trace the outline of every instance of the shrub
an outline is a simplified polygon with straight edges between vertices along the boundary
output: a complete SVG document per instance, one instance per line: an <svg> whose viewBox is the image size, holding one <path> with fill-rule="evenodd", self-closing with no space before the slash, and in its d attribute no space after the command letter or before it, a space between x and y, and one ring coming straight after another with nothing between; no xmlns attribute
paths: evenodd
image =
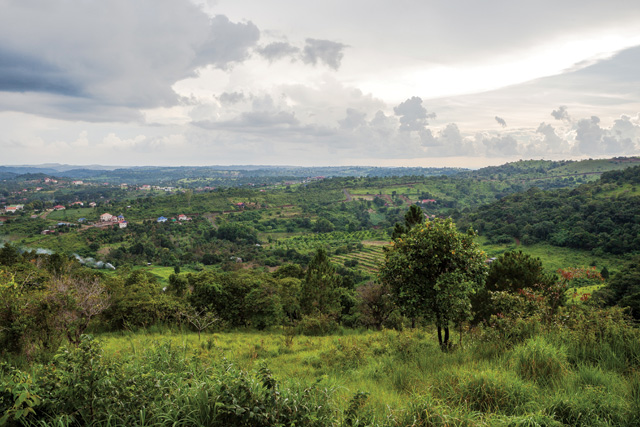
<svg viewBox="0 0 640 427"><path fill-rule="evenodd" d="M320 313L319 314L313 315L303 316L296 326L297 332L309 336L321 336L329 334L336 331L338 328L338 324L332 316Z"/></svg>

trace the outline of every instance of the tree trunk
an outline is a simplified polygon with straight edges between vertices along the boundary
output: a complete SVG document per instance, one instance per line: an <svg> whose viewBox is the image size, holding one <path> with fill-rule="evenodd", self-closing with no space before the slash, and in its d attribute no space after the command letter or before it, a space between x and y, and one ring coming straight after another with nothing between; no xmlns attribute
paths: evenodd
<svg viewBox="0 0 640 427"><path fill-rule="evenodd" d="M441 327L439 326L437 326L437 332L438 336L439 344L441 347L443 346L442 331Z"/></svg>

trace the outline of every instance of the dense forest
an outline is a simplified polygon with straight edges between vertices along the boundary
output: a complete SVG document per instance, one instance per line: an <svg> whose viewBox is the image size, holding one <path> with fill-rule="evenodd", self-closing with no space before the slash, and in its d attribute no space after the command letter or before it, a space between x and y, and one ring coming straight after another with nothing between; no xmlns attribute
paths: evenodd
<svg viewBox="0 0 640 427"><path fill-rule="evenodd" d="M526 245L538 242L545 242L555 245L590 250L597 255L606 252L616 254L635 253L640 247L640 196L637 192L637 186L640 181L640 167L636 166L623 171L605 172L599 181L582 185L574 189L566 189L551 191L543 191L533 188L523 193L507 196L497 202L479 208L477 212L469 215L469 222L480 232L496 242L508 242L516 238Z"/></svg>

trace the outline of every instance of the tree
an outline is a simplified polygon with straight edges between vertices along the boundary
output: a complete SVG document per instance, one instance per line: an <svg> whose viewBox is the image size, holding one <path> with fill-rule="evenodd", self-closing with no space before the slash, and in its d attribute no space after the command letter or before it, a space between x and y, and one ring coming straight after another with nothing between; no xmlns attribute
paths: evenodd
<svg viewBox="0 0 640 427"><path fill-rule="evenodd" d="M520 289L541 287L546 289L552 286L558 278L552 274L545 273L542 263L539 258L535 258L520 251L511 251L503 254L490 264L484 288L475 294L472 298L472 303L475 314L474 321L488 320L491 315L496 313L495 309L491 304L491 293L503 291L516 294Z"/></svg>
<svg viewBox="0 0 640 427"><path fill-rule="evenodd" d="M337 316L340 310L339 294L337 290L339 283L339 278L330 262L327 254L325 250L320 248L310 262L302 286L300 302L302 314L307 315L326 314L333 317Z"/></svg>
<svg viewBox="0 0 640 427"><path fill-rule="evenodd" d="M385 259L379 274L381 282L389 286L400 308L410 317L422 317L435 322L438 332L438 339L441 346L446 347L449 341L449 323L454 322L460 324L471 317L471 295L484 284L486 273L485 255L473 241L474 234L471 230L466 234L459 233L451 219L435 219L424 223L416 224L403 235L394 239L389 247L385 247Z"/></svg>
<svg viewBox="0 0 640 427"><path fill-rule="evenodd" d="M357 288L357 292L359 303L359 310L361 314L360 320L363 325L373 327L379 330L389 318L395 308L388 286L378 282L369 282Z"/></svg>
<svg viewBox="0 0 640 427"><path fill-rule="evenodd" d="M81 338L93 318L97 317L111 305L110 297L104 284L97 278L90 278L74 277L70 275L56 276L51 280L49 302L58 306L59 312L56 319L68 339L73 345L78 346L81 342Z"/></svg>
<svg viewBox="0 0 640 427"><path fill-rule="evenodd" d="M421 208L416 205L411 205L409 209L404 216L405 224L396 223L392 234L392 238L395 239L406 233L413 227L424 222L425 218L424 214Z"/></svg>

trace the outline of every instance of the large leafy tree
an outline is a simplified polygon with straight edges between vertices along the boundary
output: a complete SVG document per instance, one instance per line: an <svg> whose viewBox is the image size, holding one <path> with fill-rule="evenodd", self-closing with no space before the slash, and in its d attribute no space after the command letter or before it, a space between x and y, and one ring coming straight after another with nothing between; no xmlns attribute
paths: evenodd
<svg viewBox="0 0 640 427"><path fill-rule="evenodd" d="M409 317L420 317L434 321L437 327L439 343L443 346L448 345L450 322L461 322L471 318L471 295L484 284L487 269L484 254L473 241L473 233L462 234L458 232L452 220L435 219L422 223L415 224L404 234L395 238L385 250L385 259L379 274L380 280L390 288L398 304Z"/></svg>

